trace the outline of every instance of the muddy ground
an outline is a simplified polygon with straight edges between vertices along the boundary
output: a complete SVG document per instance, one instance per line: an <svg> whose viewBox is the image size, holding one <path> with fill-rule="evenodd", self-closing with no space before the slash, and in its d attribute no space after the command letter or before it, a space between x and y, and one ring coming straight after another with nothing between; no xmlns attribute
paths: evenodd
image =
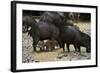
<svg viewBox="0 0 100 73"><path fill-rule="evenodd" d="M70 47L70 51L72 52L67 52L67 48L65 47L66 48L66 52L63 53L63 49L61 48L57 48L54 50L50 52L51 51L45 52L33 52L32 42L33 44L32 38L27 34L29 33L23 33L22 36L22 63L36 62L40 62L55 61L66 61L81 60L86 60L91 59L91 53L86 53L86 48L85 47L81 47L81 53L77 52L75 52L75 50L72 44ZM81 31L89 35L91 34L90 32L91 30L90 29L91 25L90 27L90 22L78 22L80 23L75 23L75 25L77 25ZM38 47L37 49L39 49Z"/></svg>

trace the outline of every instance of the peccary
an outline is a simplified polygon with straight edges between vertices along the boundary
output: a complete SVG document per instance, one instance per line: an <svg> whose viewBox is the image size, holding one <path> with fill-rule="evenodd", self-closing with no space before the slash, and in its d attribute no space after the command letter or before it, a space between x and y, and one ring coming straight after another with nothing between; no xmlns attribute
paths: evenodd
<svg viewBox="0 0 100 73"><path fill-rule="evenodd" d="M67 44L68 52L69 50L69 45L72 44L74 45L76 51L78 49L80 52L80 48L81 46L86 47L86 52L91 52L91 47L89 46L91 46L90 42L91 44L91 40L90 36L89 36L86 34L82 32L76 28L72 26L67 26L65 27L64 28L64 32L62 32L60 38L61 36L62 43L59 43L62 45L59 47L63 47L63 48L65 51L64 46L66 42Z"/></svg>
<svg viewBox="0 0 100 73"><path fill-rule="evenodd" d="M66 13L65 14L65 20L64 21L67 26L70 26L68 25L73 26L74 24L74 19L75 21L74 13L70 12Z"/></svg>
<svg viewBox="0 0 100 73"><path fill-rule="evenodd" d="M58 39L60 33L58 28L52 24L44 22L40 22L38 23L34 26L32 28L29 33L30 33L30 37L31 35L33 39L33 43L34 51L36 51L36 46L38 42L39 41L48 40L52 40L56 39L54 40Z"/></svg>
<svg viewBox="0 0 100 73"><path fill-rule="evenodd" d="M22 19L22 25L23 23L22 27L23 33L27 32L30 26L31 29L32 25L34 25L36 22L35 18L34 20L32 16L28 15L24 15Z"/></svg>
<svg viewBox="0 0 100 73"><path fill-rule="evenodd" d="M74 22L78 23L80 19L80 13L74 13Z"/></svg>
<svg viewBox="0 0 100 73"><path fill-rule="evenodd" d="M29 31L30 37L31 35L33 39L33 43L34 51L36 51L36 46L38 42L38 41L49 40L58 40L59 38L60 30L62 29L60 29L63 25L64 27L63 22L63 13L55 12L44 12L44 14L40 17L39 22L32 26L31 30Z"/></svg>
<svg viewBox="0 0 100 73"><path fill-rule="evenodd" d="M86 50L86 52L91 52L91 40L90 36L85 33L84 33L80 31L81 38L80 45L81 46L88 48ZM80 52L80 49L79 50Z"/></svg>
<svg viewBox="0 0 100 73"><path fill-rule="evenodd" d="M47 48L45 49L51 51L55 49L55 46L58 46L58 42L57 41L47 40L44 44L44 46Z"/></svg>
<svg viewBox="0 0 100 73"><path fill-rule="evenodd" d="M40 50L41 51L52 51L56 49L57 47L58 49L58 42L54 40L55 41L51 40L42 40L44 41L39 41L37 45L37 46Z"/></svg>
<svg viewBox="0 0 100 73"><path fill-rule="evenodd" d="M68 13L64 13L65 17L65 20L64 21L66 25L70 25L73 26L75 24L73 23L78 23L80 15L79 13L67 12Z"/></svg>

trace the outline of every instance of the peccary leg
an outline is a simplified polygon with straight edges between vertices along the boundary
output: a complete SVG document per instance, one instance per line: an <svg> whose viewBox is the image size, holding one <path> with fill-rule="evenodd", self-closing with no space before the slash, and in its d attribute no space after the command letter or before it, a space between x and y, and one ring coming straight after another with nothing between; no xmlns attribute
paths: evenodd
<svg viewBox="0 0 100 73"><path fill-rule="evenodd" d="M45 49L44 50L45 45L44 47L44 41L41 41L42 43L40 50L40 51L44 51Z"/></svg>
<svg viewBox="0 0 100 73"><path fill-rule="evenodd" d="M60 40L57 40L60 47L61 48L63 48L63 52L65 52L64 45L65 43Z"/></svg>
<svg viewBox="0 0 100 73"><path fill-rule="evenodd" d="M60 48L62 48L62 44L60 40L57 40L58 43Z"/></svg>
<svg viewBox="0 0 100 73"><path fill-rule="evenodd" d="M33 43L33 44L34 51L38 51L36 49L37 42L38 44L39 38L37 37L35 37Z"/></svg>
<svg viewBox="0 0 100 73"><path fill-rule="evenodd" d="M69 53L69 44L67 42L67 48Z"/></svg>
<svg viewBox="0 0 100 73"><path fill-rule="evenodd" d="M79 45L77 45L78 51L79 53L81 50L81 49Z"/></svg>
<svg viewBox="0 0 100 73"><path fill-rule="evenodd" d="M62 44L63 52L65 52L65 47L64 49L65 43L63 41Z"/></svg>
<svg viewBox="0 0 100 73"><path fill-rule="evenodd" d="M78 50L78 48L76 44L74 44L75 51L77 52Z"/></svg>

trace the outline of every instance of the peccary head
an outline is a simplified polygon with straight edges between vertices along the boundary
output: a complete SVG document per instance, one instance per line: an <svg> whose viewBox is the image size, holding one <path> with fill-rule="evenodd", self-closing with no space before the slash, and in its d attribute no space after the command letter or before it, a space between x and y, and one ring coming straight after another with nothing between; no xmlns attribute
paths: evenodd
<svg viewBox="0 0 100 73"><path fill-rule="evenodd" d="M36 22L36 21L32 16L28 15L24 16L23 15L22 22L22 27L23 33L24 33L29 31L29 28L32 28L32 24L33 26Z"/></svg>

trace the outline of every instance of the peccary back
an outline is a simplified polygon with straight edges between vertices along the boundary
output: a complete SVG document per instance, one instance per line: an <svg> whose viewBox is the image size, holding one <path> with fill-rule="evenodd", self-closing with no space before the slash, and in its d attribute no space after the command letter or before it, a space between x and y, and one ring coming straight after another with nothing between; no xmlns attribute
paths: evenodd
<svg viewBox="0 0 100 73"><path fill-rule="evenodd" d="M63 26L64 22L64 17L63 13L59 12L46 12L41 16L39 21L42 22L40 21L50 23L60 28Z"/></svg>

